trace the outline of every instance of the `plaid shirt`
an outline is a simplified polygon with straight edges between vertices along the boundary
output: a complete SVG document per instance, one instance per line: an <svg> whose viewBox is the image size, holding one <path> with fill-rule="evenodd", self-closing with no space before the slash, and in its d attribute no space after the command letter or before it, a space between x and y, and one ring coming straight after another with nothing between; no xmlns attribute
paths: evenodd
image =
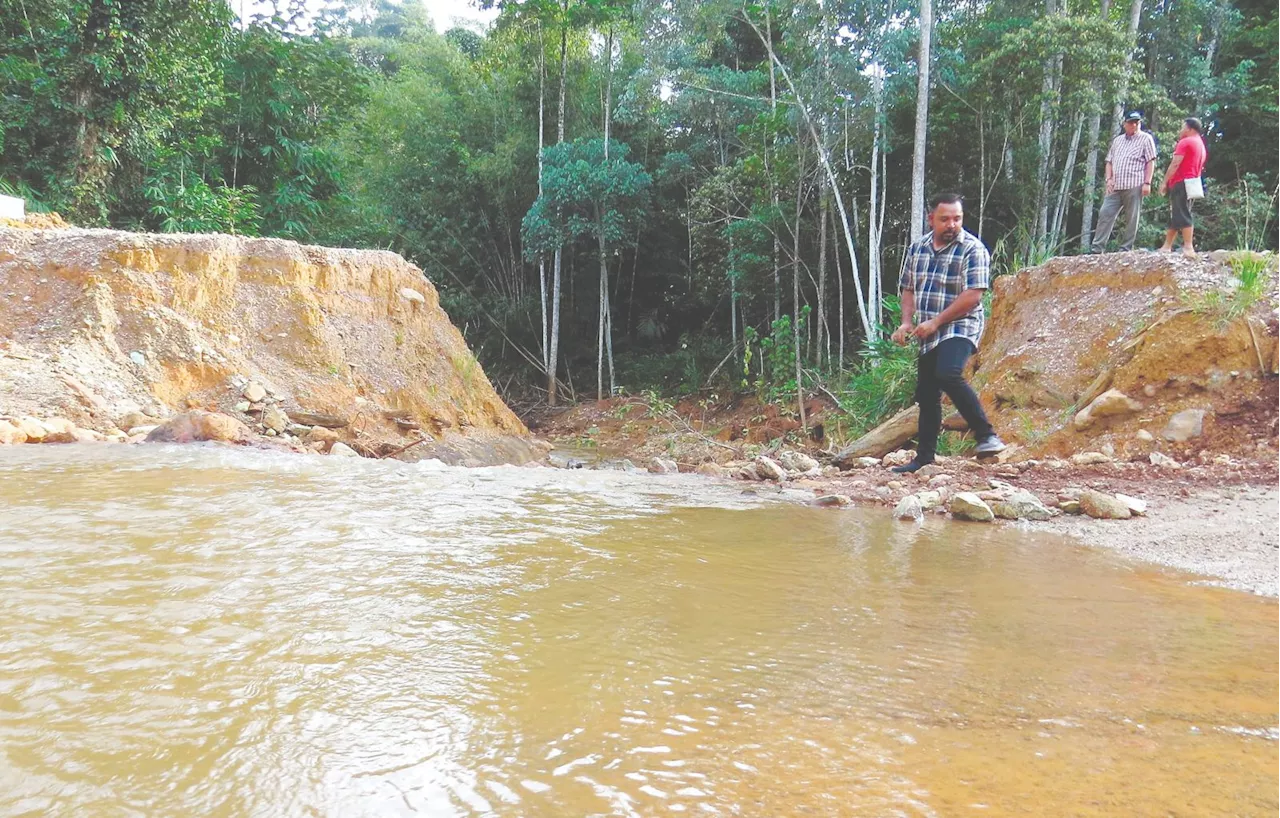
<svg viewBox="0 0 1280 818"><path fill-rule="evenodd" d="M957 239L942 249L934 251L932 232L909 246L903 274L900 281L900 291L913 291L915 300L915 318L917 324L937 317L964 291L970 289L988 289L990 285L990 256L988 250L976 236L962 229ZM961 337L970 341L976 349L985 325L985 311L980 301L970 312L945 324L930 338L921 343L920 354L926 354L947 338Z"/></svg>
<svg viewBox="0 0 1280 818"><path fill-rule="evenodd" d="M1156 159L1157 153L1153 138L1149 132L1139 131L1133 137L1123 134L1116 137L1111 144L1105 161L1112 166L1113 189L1118 191L1139 188L1146 184L1146 165Z"/></svg>

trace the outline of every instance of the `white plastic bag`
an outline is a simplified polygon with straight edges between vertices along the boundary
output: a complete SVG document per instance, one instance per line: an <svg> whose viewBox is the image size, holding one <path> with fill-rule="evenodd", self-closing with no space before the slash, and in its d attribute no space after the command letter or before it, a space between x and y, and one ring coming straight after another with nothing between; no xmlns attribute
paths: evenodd
<svg viewBox="0 0 1280 818"><path fill-rule="evenodd" d="M1203 199L1205 194L1203 184L1201 177L1193 177L1184 180L1185 189L1188 200Z"/></svg>

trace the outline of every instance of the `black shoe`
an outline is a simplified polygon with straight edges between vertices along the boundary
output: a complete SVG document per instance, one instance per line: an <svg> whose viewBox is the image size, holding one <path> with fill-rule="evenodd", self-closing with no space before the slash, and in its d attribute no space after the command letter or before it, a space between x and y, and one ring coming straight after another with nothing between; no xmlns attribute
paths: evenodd
<svg viewBox="0 0 1280 818"><path fill-rule="evenodd" d="M930 465L935 461L931 460L922 461L918 459L914 459L905 465L891 467L891 472L899 474L905 474L914 473L925 466Z"/></svg>

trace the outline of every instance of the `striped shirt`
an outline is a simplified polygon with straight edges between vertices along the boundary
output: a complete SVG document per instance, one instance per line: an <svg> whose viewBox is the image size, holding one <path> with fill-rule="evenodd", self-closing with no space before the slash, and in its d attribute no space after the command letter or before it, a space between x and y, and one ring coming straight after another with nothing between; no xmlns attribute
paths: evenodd
<svg viewBox="0 0 1280 818"><path fill-rule="evenodd" d="M988 289L990 285L990 256L988 250L976 236L962 229L957 239L940 250L934 250L932 233L927 234L909 246L904 271L900 281L900 291L914 292L916 324L936 318L964 291L970 289ZM931 337L922 342L920 351L922 355L934 349L941 341L959 336L970 341L976 349L985 325L985 310L980 301L970 312L945 324Z"/></svg>
<svg viewBox="0 0 1280 818"><path fill-rule="evenodd" d="M1140 188L1147 183L1146 165L1156 159L1157 154L1153 138L1149 132L1139 131L1132 136L1121 134L1112 141L1105 161L1112 166L1113 189L1118 191Z"/></svg>

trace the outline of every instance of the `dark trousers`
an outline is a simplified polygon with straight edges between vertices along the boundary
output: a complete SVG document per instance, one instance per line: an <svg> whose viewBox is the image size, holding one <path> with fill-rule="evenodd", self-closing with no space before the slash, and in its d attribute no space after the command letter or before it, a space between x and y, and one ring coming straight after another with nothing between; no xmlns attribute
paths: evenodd
<svg viewBox="0 0 1280 818"><path fill-rule="evenodd" d="M980 441L993 434L993 429L975 393L963 378L963 369L975 349L968 339L955 337L943 340L933 349L918 358L918 378L915 398L920 408L918 430L918 460L930 461L934 459L942 421L941 396L944 391L965 420L976 439Z"/></svg>

